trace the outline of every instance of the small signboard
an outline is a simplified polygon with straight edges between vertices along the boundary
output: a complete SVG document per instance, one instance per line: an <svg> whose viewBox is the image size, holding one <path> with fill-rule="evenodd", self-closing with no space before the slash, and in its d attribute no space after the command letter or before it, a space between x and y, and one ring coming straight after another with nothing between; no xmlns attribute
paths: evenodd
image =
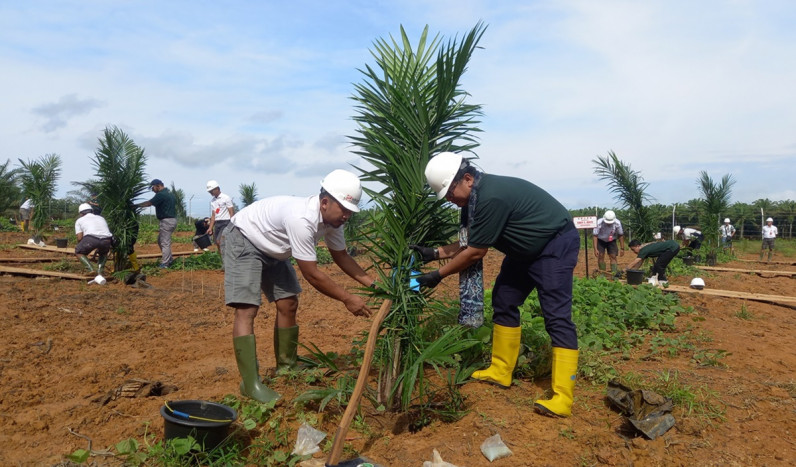
<svg viewBox="0 0 796 467"><path fill-rule="evenodd" d="M573 223L577 229L592 229L597 227L597 216L586 216L584 217L573 217Z"/></svg>

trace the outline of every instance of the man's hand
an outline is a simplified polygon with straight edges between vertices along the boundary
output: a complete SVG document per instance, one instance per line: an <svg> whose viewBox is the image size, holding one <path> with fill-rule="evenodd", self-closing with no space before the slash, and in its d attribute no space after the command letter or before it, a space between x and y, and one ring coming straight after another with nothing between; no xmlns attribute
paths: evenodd
<svg viewBox="0 0 796 467"><path fill-rule="evenodd" d="M441 282L442 278L438 270L436 270L418 277L417 278L418 283L422 287L434 288Z"/></svg>
<svg viewBox="0 0 796 467"><path fill-rule="evenodd" d="M411 244L413 245L408 245L409 248L416 251L420 254L421 258L424 263L437 259L439 259L438 252L436 248L427 247Z"/></svg>
<svg viewBox="0 0 796 467"><path fill-rule="evenodd" d="M619 252L619 256L622 257L624 256L624 248L620 248Z"/></svg>
<svg viewBox="0 0 796 467"><path fill-rule="evenodd" d="M595 247L594 252L594 256L597 258L599 258L600 254L599 256L599 252Z"/></svg>
<svg viewBox="0 0 796 467"><path fill-rule="evenodd" d="M345 300L344 303L349 312L356 316L371 317L371 310L367 306L363 298L359 296L355 295L351 295L349 299Z"/></svg>

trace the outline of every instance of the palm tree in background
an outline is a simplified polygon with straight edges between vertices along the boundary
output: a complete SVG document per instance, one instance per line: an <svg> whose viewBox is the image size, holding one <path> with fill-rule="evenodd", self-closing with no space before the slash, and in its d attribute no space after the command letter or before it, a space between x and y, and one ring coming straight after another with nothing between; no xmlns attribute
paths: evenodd
<svg viewBox="0 0 796 467"><path fill-rule="evenodd" d="M16 205L20 200L21 194L17 181L20 169L9 169L10 159L8 159L5 164L0 164L0 213L4 212L11 207Z"/></svg>
<svg viewBox="0 0 796 467"><path fill-rule="evenodd" d="M19 174L24 195L32 200L34 205L31 226L33 230L33 240L37 243L41 241L41 230L47 222L50 216L49 209L50 202L54 197L61 168L61 158L56 154L48 154L35 161L24 161L20 159L21 169Z"/></svg>
<svg viewBox="0 0 796 467"><path fill-rule="evenodd" d="M181 189L177 189L173 181L172 180L170 190L175 198L175 206L176 210L177 218L185 220L187 219L187 212L185 200L185 192Z"/></svg>
<svg viewBox="0 0 796 467"><path fill-rule="evenodd" d="M364 245L376 262L379 289L393 300L392 311L385 321L386 336L379 341L375 366L379 371L379 400L386 408L407 410L413 402L425 403L427 382L424 378L424 364L452 363L452 355L473 344L470 340L461 338L466 330L458 325L435 331L423 325L430 316L423 311L429 303L431 292L417 293L410 290L409 283L413 259L407 244L446 245L457 232L457 211L443 207L446 200L438 201L426 184L423 169L434 154L444 151L471 153L478 145L474 134L480 131L478 125L482 107L466 103L467 93L460 88L460 81L485 29L480 22L460 40L451 40L443 44L438 36L430 40L427 26L414 49L403 27L399 39L377 40L371 51L377 67L366 66L362 71L365 81L355 85L354 99L358 135L349 137L355 147L355 151L369 166L355 167L360 171L366 193L376 207L367 211L370 218L363 228Z"/></svg>
<svg viewBox="0 0 796 467"><path fill-rule="evenodd" d="M732 187L735 182L730 174L724 175L719 183L715 183L706 171L701 171L697 184L702 197L699 201L700 215L701 213L700 225L705 238L705 242L709 249L714 249L718 246L720 234L719 228L721 224L721 214L729 212Z"/></svg>
<svg viewBox="0 0 796 467"><path fill-rule="evenodd" d="M97 201L102 209L102 215L106 220L115 239L113 250L114 254L114 271L125 270L128 256L132 251L138 235L140 209L133 206L134 200L144 196L149 190L149 185L144 178L146 157L143 150L117 126L105 127L102 137L98 139L99 146L92 160L96 173L96 179L77 184L92 192L97 192Z"/></svg>
<svg viewBox="0 0 796 467"><path fill-rule="evenodd" d="M599 157L592 161L595 165L594 173L601 179L608 182L609 190L628 212L629 218L627 223L633 236L643 242L652 240L660 221L655 212L644 204L653 199L645 193L649 184L643 180L639 172L632 170L630 166L619 159L614 152L609 151L607 157Z"/></svg>
<svg viewBox="0 0 796 467"><path fill-rule="evenodd" d="M245 207L255 202L257 199L258 194L255 182L253 182L249 185L242 183L239 187L239 192L241 196L241 200L244 206Z"/></svg>

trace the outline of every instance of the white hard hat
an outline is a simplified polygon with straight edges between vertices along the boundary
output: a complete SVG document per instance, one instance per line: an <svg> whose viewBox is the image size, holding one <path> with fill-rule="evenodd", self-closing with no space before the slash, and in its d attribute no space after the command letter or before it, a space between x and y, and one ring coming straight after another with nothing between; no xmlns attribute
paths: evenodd
<svg viewBox="0 0 796 467"><path fill-rule="evenodd" d="M604 213L603 220L606 223L611 224L615 222L616 218L614 211L610 210L609 210Z"/></svg>
<svg viewBox="0 0 796 467"><path fill-rule="evenodd" d="M86 203L83 203L79 205L78 211L79 213L83 213L85 211L92 211L93 209L90 204Z"/></svg>
<svg viewBox="0 0 796 467"><path fill-rule="evenodd" d="M693 288L701 290L705 287L705 283L703 279L698 277L694 278L693 278L690 284L690 287Z"/></svg>
<svg viewBox="0 0 796 467"><path fill-rule="evenodd" d="M724 221L724 223L729 223L731 222L729 218L725 218Z"/></svg>
<svg viewBox="0 0 796 467"><path fill-rule="evenodd" d="M673 232L675 235L680 232L681 227L679 226L674 226L673 228Z"/></svg>
<svg viewBox="0 0 796 467"><path fill-rule="evenodd" d="M459 154L448 152L443 152L430 159L425 169L425 177L432 190L437 193L437 199L441 199L445 197L452 182L454 177L461 167L463 157Z"/></svg>
<svg viewBox="0 0 796 467"><path fill-rule="evenodd" d="M209 192L216 188L219 188L219 185L217 181L215 180L210 180L207 182L206 189Z"/></svg>
<svg viewBox="0 0 796 467"><path fill-rule="evenodd" d="M766 222L773 222L773 218L770 217L766 219Z"/></svg>
<svg viewBox="0 0 796 467"><path fill-rule="evenodd" d="M358 205L361 197L362 191L360 179L354 174L346 170L338 169L328 174L321 182L323 189L331 195L336 200L347 209L353 212L360 212Z"/></svg>

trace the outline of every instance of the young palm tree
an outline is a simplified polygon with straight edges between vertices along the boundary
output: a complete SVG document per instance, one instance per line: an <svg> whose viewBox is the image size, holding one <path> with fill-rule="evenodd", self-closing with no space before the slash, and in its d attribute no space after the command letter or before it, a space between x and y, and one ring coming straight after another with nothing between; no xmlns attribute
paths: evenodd
<svg viewBox="0 0 796 467"><path fill-rule="evenodd" d="M462 338L464 328L452 327L440 335L429 336L421 329L427 316L428 293L420 294L409 290L410 271L420 268L413 261L408 244L439 245L448 243L457 230L456 211L443 208L444 200L438 201L425 184L424 169L431 156L442 151L471 152L478 146L475 136L482 107L465 103L467 93L460 88L460 80L485 29L483 23L479 23L460 40L449 41L443 45L438 36L429 40L427 26L414 49L402 26L400 39L375 41L373 53L377 69L368 66L362 71L366 81L355 85L355 120L359 126L358 135L349 137L355 146L355 150L370 166L358 168L366 185L365 191L376 207L368 211L369 218L363 233L365 247L377 263L380 289L393 300L393 310L385 322L386 338L381 340L376 365L380 373L379 399L386 407L407 409L415 396L423 398L426 387L424 365L451 361L451 355L470 345L470 341Z"/></svg>
<svg viewBox="0 0 796 467"><path fill-rule="evenodd" d="M41 239L41 230L49 218L49 205L54 196L60 174L61 160L57 154L48 154L35 161L26 161L19 160L21 166L20 178L25 196L31 199L34 205L31 223L33 230L33 240L38 243Z"/></svg>
<svg viewBox="0 0 796 467"><path fill-rule="evenodd" d="M257 199L258 195L256 185L253 181L250 185L244 184L242 183L239 187L239 192L241 195L241 199L244 207L254 203Z"/></svg>
<svg viewBox="0 0 796 467"><path fill-rule="evenodd" d="M720 216L724 213L728 212L730 205L731 189L735 182L730 174L724 175L718 184L708 175L706 171L701 171L697 184L702 197L699 201L701 218L700 223L701 231L705 238L705 242L709 250L714 250L718 246L720 233L719 228L721 224Z"/></svg>
<svg viewBox="0 0 796 467"><path fill-rule="evenodd" d="M18 202L21 195L17 182L17 178L19 173L19 169L7 169L10 163L10 159L3 164L0 164L0 213L4 212Z"/></svg>
<svg viewBox="0 0 796 467"><path fill-rule="evenodd" d="M175 206L177 214L177 219L187 219L187 211L185 201L185 192L181 189L177 189L173 181L170 188L170 189L175 198Z"/></svg>
<svg viewBox="0 0 796 467"><path fill-rule="evenodd" d="M646 190L649 184L643 180L639 172L632 170L629 164L626 164L617 157L615 153L609 151L607 157L599 157L592 161L595 165L595 173L602 180L608 181L609 191L614 194L614 198L622 203L630 216L627 222L628 228L634 237L643 242L652 240L654 235L658 230L660 219L645 203L651 201L651 197L646 194Z"/></svg>
<svg viewBox="0 0 796 467"><path fill-rule="evenodd" d="M114 254L114 271L124 270L129 256L137 239L139 223L139 210L133 206L133 200L141 197L150 189L144 177L146 158L144 151L117 126L105 127L102 138L98 139L99 146L92 160L98 179L78 184L97 193L97 200L102 210L102 215L106 220L115 239L113 250Z"/></svg>

